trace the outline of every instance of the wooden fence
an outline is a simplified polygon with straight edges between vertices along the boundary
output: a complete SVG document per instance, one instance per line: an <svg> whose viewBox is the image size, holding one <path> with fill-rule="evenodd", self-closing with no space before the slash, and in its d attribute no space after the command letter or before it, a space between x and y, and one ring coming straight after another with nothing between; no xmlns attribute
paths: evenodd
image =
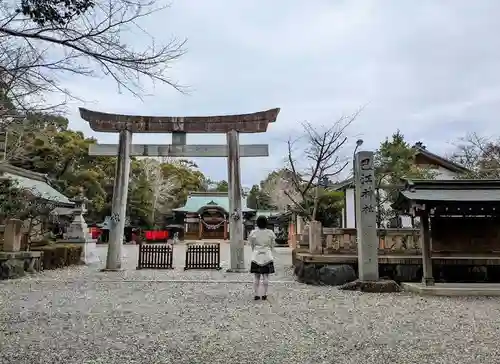
<svg viewBox="0 0 500 364"><path fill-rule="evenodd" d="M173 269L173 247L169 245L165 244L139 244L139 248L138 261L137 269Z"/></svg>
<svg viewBox="0 0 500 364"><path fill-rule="evenodd" d="M184 270L193 269L214 269L221 270L220 261L220 244L206 244L202 245L194 244L186 247L185 265Z"/></svg>

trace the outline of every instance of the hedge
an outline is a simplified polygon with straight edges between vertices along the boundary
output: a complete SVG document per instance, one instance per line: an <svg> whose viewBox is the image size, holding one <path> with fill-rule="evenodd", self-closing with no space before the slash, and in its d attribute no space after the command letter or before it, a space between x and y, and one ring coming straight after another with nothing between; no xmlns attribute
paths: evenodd
<svg viewBox="0 0 500 364"><path fill-rule="evenodd" d="M81 264L80 259L83 247L79 245L63 244L58 244L56 245L50 245L34 247L31 248L32 251L43 251L42 258L43 269L55 269L73 265Z"/></svg>

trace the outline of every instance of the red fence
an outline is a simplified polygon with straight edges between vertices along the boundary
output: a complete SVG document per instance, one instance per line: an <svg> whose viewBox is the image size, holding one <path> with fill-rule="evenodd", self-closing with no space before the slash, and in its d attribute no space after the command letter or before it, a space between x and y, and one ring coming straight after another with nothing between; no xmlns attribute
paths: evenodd
<svg viewBox="0 0 500 364"><path fill-rule="evenodd" d="M167 241L169 237L169 231L165 230L145 230L142 232L145 240L148 241ZM101 234L102 234L102 230L100 228L96 227L91 227L90 229L90 233L92 237L92 239L98 239ZM133 232L135 233L132 233L132 240L136 241L136 237L135 239L137 233Z"/></svg>
<svg viewBox="0 0 500 364"><path fill-rule="evenodd" d="M165 230L145 230L147 231L143 231L144 237L146 241L164 241L168 240L169 234L169 232Z"/></svg>
<svg viewBox="0 0 500 364"><path fill-rule="evenodd" d="M97 227L91 227L90 230L91 238L94 239L98 239L99 237L102 233L101 229Z"/></svg>

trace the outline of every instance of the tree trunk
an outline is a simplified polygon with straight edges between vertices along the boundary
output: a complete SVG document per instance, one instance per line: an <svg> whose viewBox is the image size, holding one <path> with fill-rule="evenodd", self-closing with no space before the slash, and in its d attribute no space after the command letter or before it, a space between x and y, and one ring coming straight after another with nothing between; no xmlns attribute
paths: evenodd
<svg viewBox="0 0 500 364"><path fill-rule="evenodd" d="M317 187L316 186L314 199L313 206L313 211L311 217L311 221L316 221L316 217L319 200L319 188Z"/></svg>

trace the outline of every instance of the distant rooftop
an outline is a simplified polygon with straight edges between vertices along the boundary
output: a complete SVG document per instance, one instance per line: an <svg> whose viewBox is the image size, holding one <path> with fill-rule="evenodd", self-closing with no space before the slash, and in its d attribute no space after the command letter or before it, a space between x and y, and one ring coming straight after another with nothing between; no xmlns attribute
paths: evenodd
<svg viewBox="0 0 500 364"><path fill-rule="evenodd" d="M186 203L183 207L173 209L173 211L186 212L198 212L204 208L216 206L222 208L227 214L229 211L229 200L227 192L191 192L188 196ZM242 198L242 212L250 212L254 210L247 207L245 198Z"/></svg>
<svg viewBox="0 0 500 364"><path fill-rule="evenodd" d="M0 174L16 182L19 188L29 190L37 197L63 205L68 206L74 206L74 202L70 201L68 197L67 197L50 185L50 180L46 175L21 168L13 166L5 162L0 162Z"/></svg>

